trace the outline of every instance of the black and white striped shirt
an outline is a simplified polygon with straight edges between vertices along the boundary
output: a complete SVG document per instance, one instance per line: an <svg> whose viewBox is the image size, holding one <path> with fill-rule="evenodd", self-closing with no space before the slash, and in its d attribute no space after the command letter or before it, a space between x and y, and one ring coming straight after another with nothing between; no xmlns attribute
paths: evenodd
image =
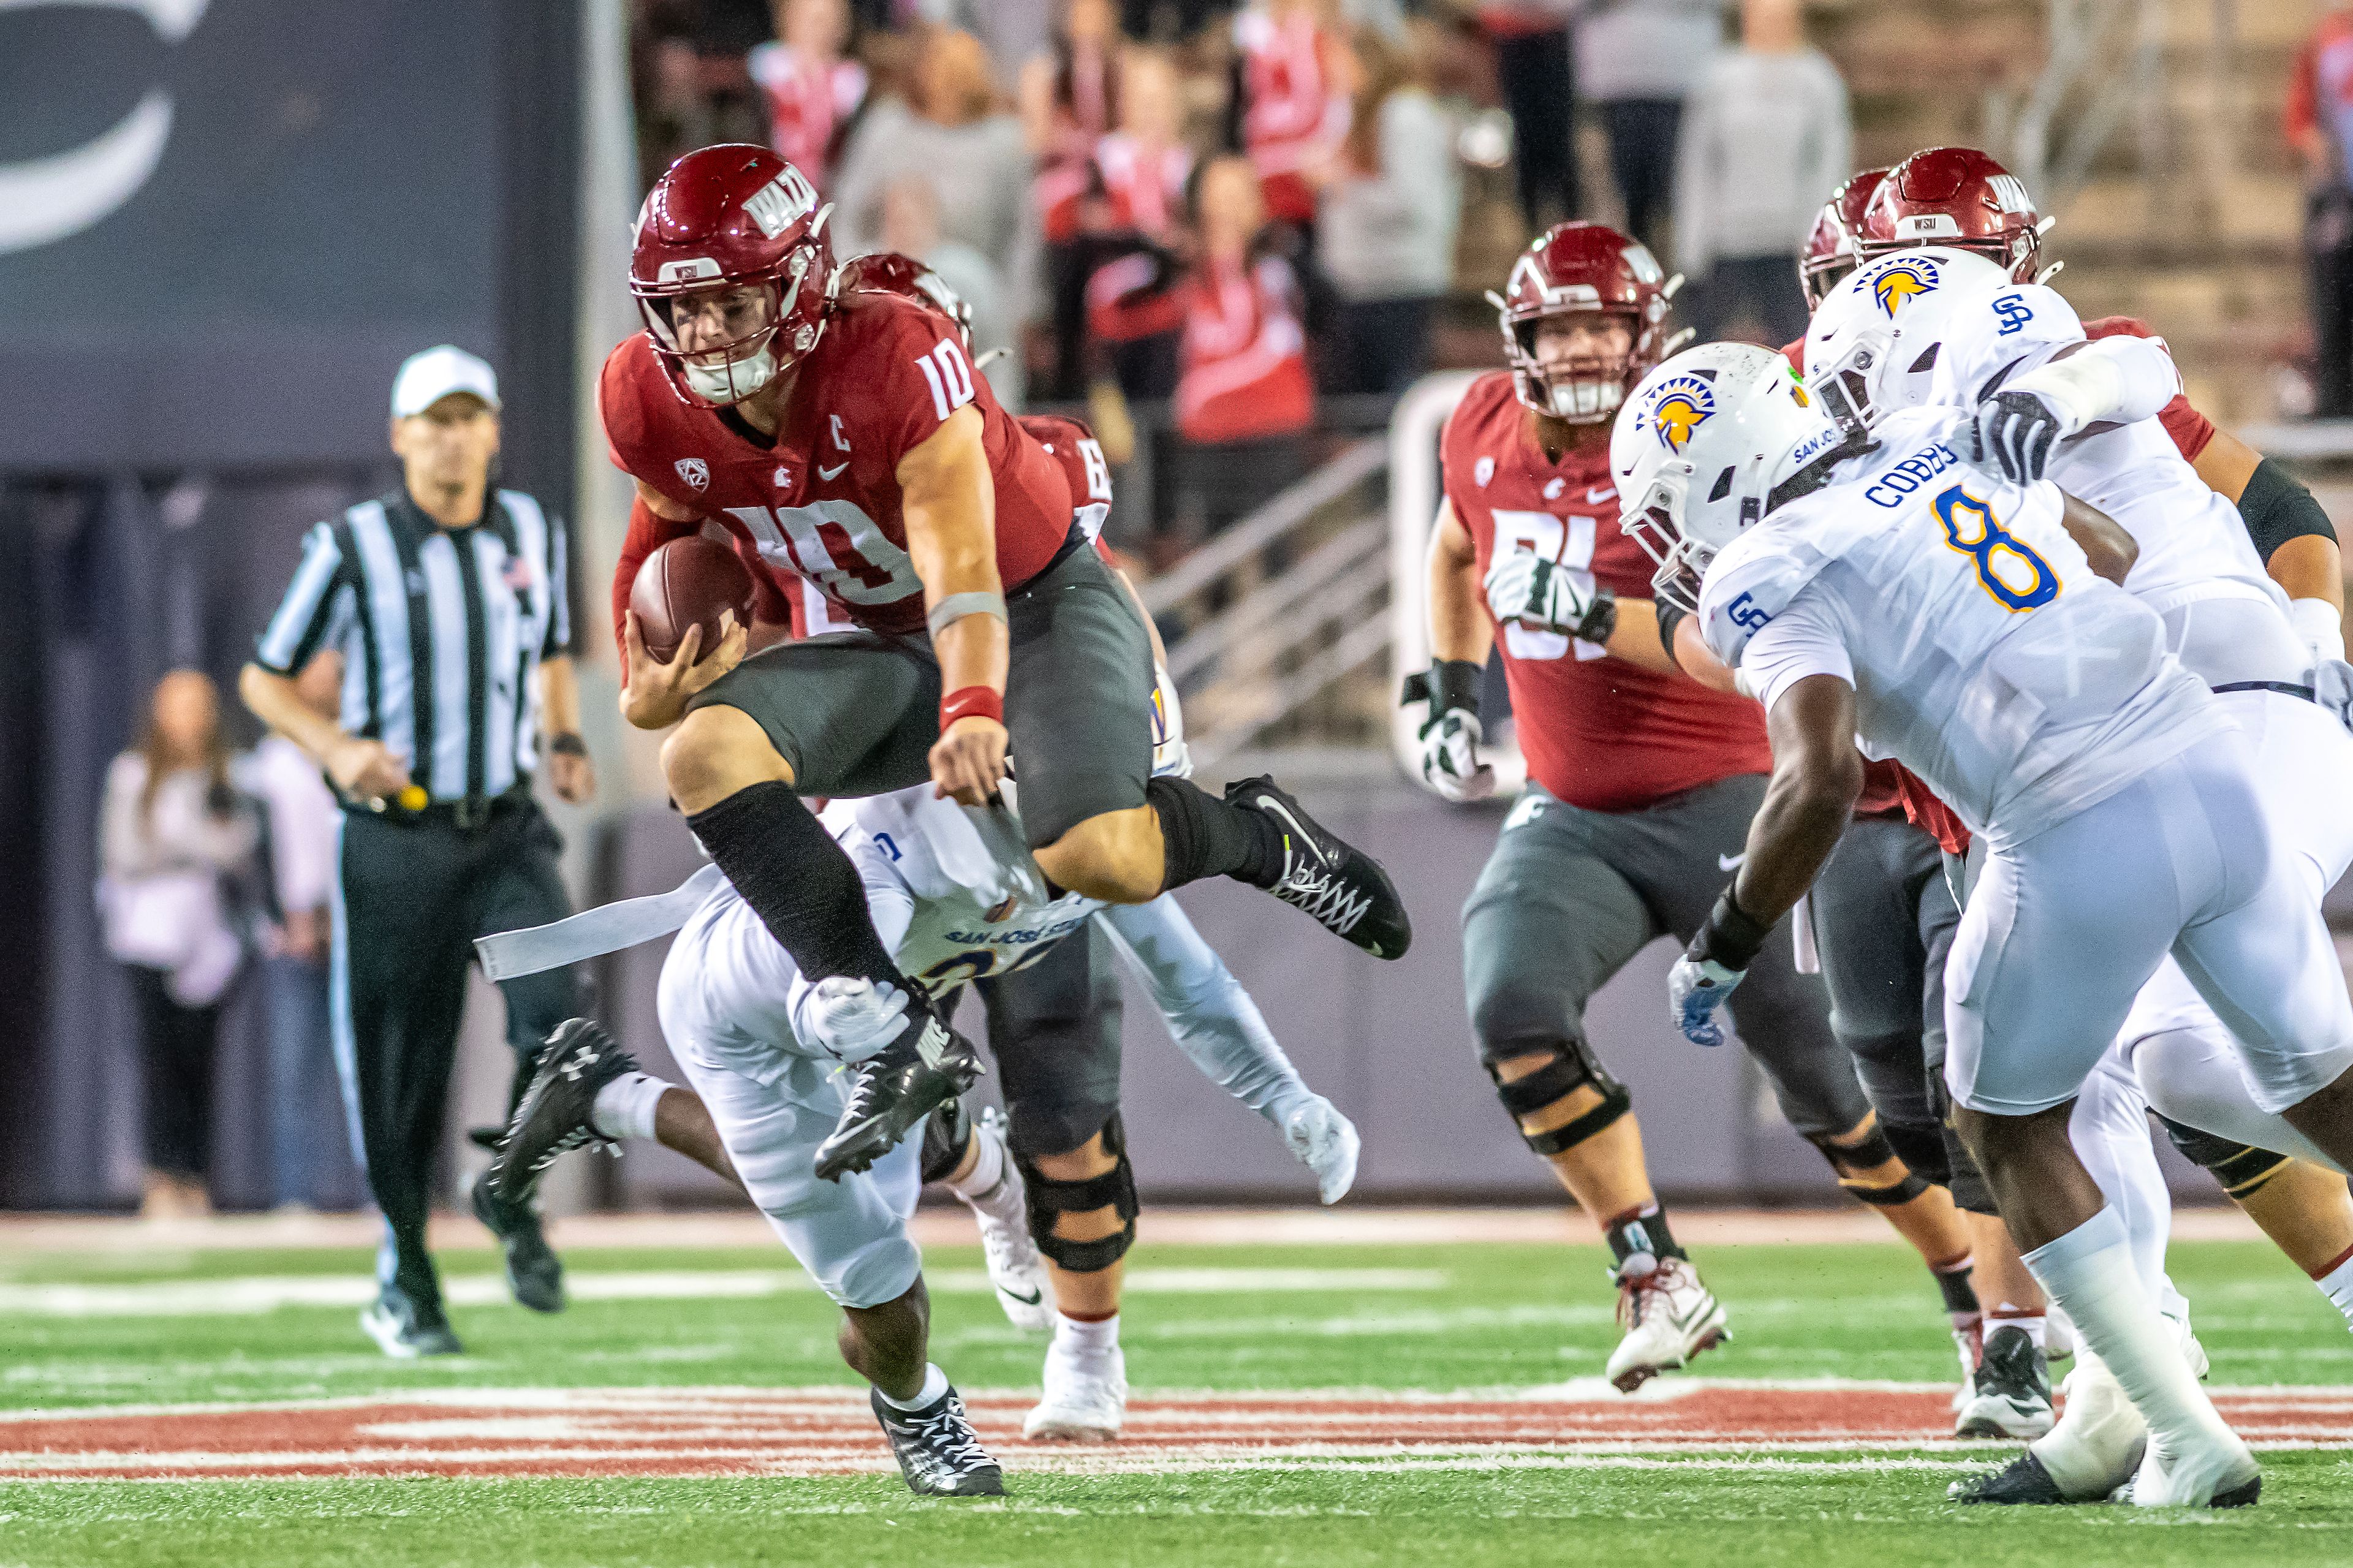
<svg viewBox="0 0 2353 1568"><path fill-rule="evenodd" d="M258 643L257 663L290 677L324 647L344 655L340 721L347 732L379 740L408 760L410 774L437 803L487 800L530 778L537 761L537 671L541 660L570 652L565 529L528 494L496 490L481 523L447 530L424 514L403 491L357 504L311 530L288 594Z"/></svg>

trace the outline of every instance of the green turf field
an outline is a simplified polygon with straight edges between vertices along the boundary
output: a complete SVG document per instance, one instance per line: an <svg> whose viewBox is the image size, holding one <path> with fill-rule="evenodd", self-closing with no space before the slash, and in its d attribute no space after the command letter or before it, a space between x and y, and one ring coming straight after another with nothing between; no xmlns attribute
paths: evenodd
<svg viewBox="0 0 2353 1568"><path fill-rule="evenodd" d="M1910 1563L2353 1564L2353 1449L2268 1452L2264 1503L2231 1516L2093 1508L2029 1515L1955 1510L1942 1500L1946 1483L2007 1448L1799 1448L1586 1458L1460 1454L1414 1465L1343 1458L1150 1473L1024 1473L1015 1443L1005 1504L919 1502L892 1477L0 1482L0 1564L733 1564L1541 1563L1548 1561L1877 1568ZM362 1338L345 1304L187 1310L313 1298L367 1268L360 1253L310 1251L0 1257L0 1408L18 1412L414 1395L431 1389L770 1388L851 1383L834 1357L830 1308L791 1280L781 1251L573 1251L583 1300L552 1321L493 1303L452 1311L471 1354L442 1363L387 1363ZM1595 1376L1616 1336L1598 1247L1153 1247L1138 1248L1124 1335L1137 1399L1163 1391L1509 1391ZM1933 1289L1894 1246L1710 1247L1700 1260L1738 1336L1695 1370L1715 1379L1942 1381L1955 1373ZM2173 1256L2221 1384L2353 1384L2353 1336L2306 1281L2265 1246L2180 1245ZM1034 1388L1042 1344L1010 1331L977 1282L977 1248L933 1248L936 1358L966 1390ZM488 1254L455 1253L451 1278L481 1292ZM2330 1419L2353 1433L2353 1393Z"/></svg>

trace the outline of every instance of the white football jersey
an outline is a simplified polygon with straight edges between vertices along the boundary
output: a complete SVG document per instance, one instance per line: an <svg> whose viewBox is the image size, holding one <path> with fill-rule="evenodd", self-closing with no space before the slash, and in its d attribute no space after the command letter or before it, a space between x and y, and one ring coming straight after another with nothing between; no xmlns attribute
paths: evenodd
<svg viewBox="0 0 2353 1568"><path fill-rule="evenodd" d="M913 901L905 933L892 943L900 970L937 995L965 981L1010 972L1026 964L1106 906L1098 900L1052 889L1029 850L1021 824L1012 810L1000 807L967 808L920 786L887 795L831 802L820 817L859 867L871 901ZM876 907L878 927L890 941L883 909ZM1008 783L1004 794L1013 800L1015 786Z"/></svg>
<svg viewBox="0 0 2353 1568"><path fill-rule="evenodd" d="M2124 585L2166 620L2169 647L2192 672L2212 684L2264 680L2296 682L2306 679L2312 660L2288 622L2286 595L2270 580L2235 508L2200 479L2158 419L2099 426L2055 446L2046 476L2054 485L2107 514L2134 537L2140 553ZM2015 284L1987 289L1957 310L1939 347L1931 395L1938 405L1970 411L2008 384L2086 336L2070 302L2047 286Z"/></svg>
<svg viewBox="0 0 2353 1568"><path fill-rule="evenodd" d="M2158 616L2126 592L2098 578L2062 524L2063 496L2051 482L2014 488L1964 459L1965 416L1952 408L1925 408L1892 416L1877 427L1878 447L1841 466L1832 484L1778 508L1728 544L1705 570L1699 603L1700 626L1716 656L1742 669L1768 710L1788 685L1810 674L1830 674L1851 682L1857 693L1859 735L1869 755L1900 759L1998 850L2096 803L2229 721L2222 710L2167 650Z"/></svg>

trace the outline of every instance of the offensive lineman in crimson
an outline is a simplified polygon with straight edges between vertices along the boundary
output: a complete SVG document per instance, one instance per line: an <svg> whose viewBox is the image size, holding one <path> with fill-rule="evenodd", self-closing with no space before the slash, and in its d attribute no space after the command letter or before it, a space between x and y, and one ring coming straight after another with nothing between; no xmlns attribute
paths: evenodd
<svg viewBox="0 0 2353 1568"><path fill-rule="evenodd" d="M630 279L647 328L615 349L601 375L600 404L614 461L637 480L638 501L613 590L628 663L623 711L639 728L677 727L662 749L666 783L699 840L804 973L870 1019L857 1034L881 1039L816 1165L820 1177L863 1169L977 1073L977 1059L899 972L873 930L855 869L798 797L871 795L923 782L971 806L987 802L1017 753L1026 835L1040 868L1058 888L1114 903L1138 903L1206 875L1228 875L1270 890L1377 957L1398 958L1410 939L1405 908L1378 865L1322 828L1270 780L1245 781L1216 798L1183 779L1150 779L1152 658L1143 620L1073 521L1072 499L1060 465L997 402L944 318L891 293L840 289L817 195L797 171L765 148L731 144L681 158L650 193L638 221ZM746 652L746 627L732 626L712 650L691 630L668 664L651 658L628 606L638 567L654 549L712 521L754 549L781 587L805 579L859 630Z"/></svg>

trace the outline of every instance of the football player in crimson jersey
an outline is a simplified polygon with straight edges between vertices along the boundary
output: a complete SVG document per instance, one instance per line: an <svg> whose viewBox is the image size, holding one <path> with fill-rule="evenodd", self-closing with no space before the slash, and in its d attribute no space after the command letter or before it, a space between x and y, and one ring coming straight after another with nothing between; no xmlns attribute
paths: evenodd
<svg viewBox="0 0 2353 1568"><path fill-rule="evenodd" d="M806 975L904 1017L904 1028L861 1067L858 1088L816 1163L825 1177L865 1168L978 1071L978 1061L897 971L865 911L852 868L797 797L871 795L923 781L973 806L987 800L1018 751L1026 834L1042 870L1059 888L1113 903L1141 902L1204 875L1225 874L1266 889L1379 957L1400 956L1410 938L1403 904L1377 864L1323 829L1269 779L1234 784L1221 800L1185 780L1149 778L1151 661L1145 623L1079 530L1060 466L1004 411L965 355L953 321L893 292L840 289L816 194L796 169L765 148L732 144L688 153L658 182L638 218L630 281L647 327L607 358L599 399L613 458L637 481L638 503L613 588L627 657L624 713L642 729L677 727L662 749L667 784L698 838ZM668 664L651 658L628 606L638 566L660 543L698 531L708 521L753 544L767 575L811 581L858 631L768 647L747 660L742 626L708 650L692 630Z"/></svg>
<svg viewBox="0 0 2353 1568"><path fill-rule="evenodd" d="M1670 286L1647 249L1607 226L1570 222L1544 234L1518 260L1498 304L1510 368L1475 382L1450 419L1440 445L1445 486L1428 563L1432 668L1416 689L1429 699L1423 773L1437 793L1461 801L1492 790L1493 771L1479 760L1478 679L1498 639L1531 779L1463 912L1467 994L1481 1058L1521 1133L1605 1234L1613 1252L1625 1333L1607 1373L1625 1390L1718 1342L1726 1317L1675 1242L1648 1179L1630 1099L1585 1034L1586 1000L1653 938L1698 931L1746 834L1772 763L1756 705L1683 678L1666 656L1649 594L1650 560L1620 530L1608 457L1610 420L1625 393L1667 351ZM1846 1190L1876 1206L1939 1268L1947 1302L1970 1311L1966 1241L1947 1196L1913 1177L1876 1128L1850 1064L1831 1033L1820 984L1798 974L1785 937L1740 1028L1791 1123L1824 1153Z"/></svg>

